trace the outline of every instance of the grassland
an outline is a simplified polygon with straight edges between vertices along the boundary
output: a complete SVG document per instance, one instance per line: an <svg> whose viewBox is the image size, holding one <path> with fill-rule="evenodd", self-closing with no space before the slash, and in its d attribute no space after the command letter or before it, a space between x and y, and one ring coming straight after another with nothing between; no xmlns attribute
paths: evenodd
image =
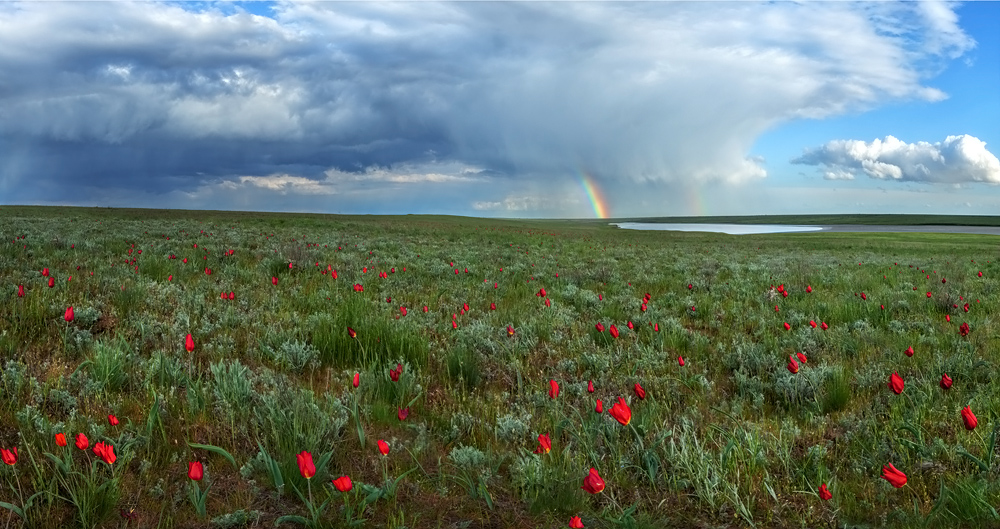
<svg viewBox="0 0 1000 529"><path fill-rule="evenodd" d="M986 527L999 525L996 436L1000 415L997 302L1000 291L1000 248L994 235L812 233L740 236L619 230L600 222L526 221L417 216L379 217L209 212L0 207L0 449L18 448L17 463L0 467L0 524L13 527L350 527L565 527L574 515L587 527ZM909 478L898 490L879 477L890 462ZM581 489L590 468L596 468L607 487L595 495ZM305 480L295 457L307 450L315 460L316 476ZM626 426L607 413L620 396L632 409ZM114 446L116 460L109 465L92 451L98 441ZM188 476L189 462L202 462L206 476L196 485ZM970 432L959 413L969 405L979 424ZM898 396L886 385L894 371L906 381ZM354 488L342 494L330 482L349 475ZM808 357L795 375L786 366L798 352ZM551 438L551 452L536 453L542 433ZM78 432L88 437L87 451L73 446ZM817 494L824 482L834 496L827 502ZM951 389L939 387L945 372L954 380ZM381 455L375 441L387 441L389 454Z"/></svg>

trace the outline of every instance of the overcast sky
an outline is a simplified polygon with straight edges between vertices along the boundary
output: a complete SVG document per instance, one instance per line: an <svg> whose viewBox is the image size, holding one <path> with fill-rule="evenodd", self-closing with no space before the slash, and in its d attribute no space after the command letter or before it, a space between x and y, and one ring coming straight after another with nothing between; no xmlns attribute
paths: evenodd
<svg viewBox="0 0 1000 529"><path fill-rule="evenodd" d="M597 2L134 2L43 2L0 2L0 203L358 213L430 213L515 217L561 217L823 213L999 214L1000 204L1000 4L996 2Z"/></svg>

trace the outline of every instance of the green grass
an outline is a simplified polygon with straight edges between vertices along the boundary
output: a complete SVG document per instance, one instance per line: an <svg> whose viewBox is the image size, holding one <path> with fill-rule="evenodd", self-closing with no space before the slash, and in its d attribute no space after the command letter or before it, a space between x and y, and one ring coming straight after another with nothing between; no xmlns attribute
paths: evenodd
<svg viewBox="0 0 1000 529"><path fill-rule="evenodd" d="M620 230L598 221L480 219L436 216L382 217L0 206L0 448L19 447L17 464L0 466L0 501L23 510L24 518L0 507L0 525L40 527L129 527L272 526L282 515L312 518L311 499L320 528L346 526L345 500L329 479L350 475L352 515L369 527L563 527L577 514L588 527L984 527L996 525L1000 490L995 434L1000 416L1000 331L995 298L1000 292L995 235L810 233L737 236ZM904 216L799 216L750 222L1000 224L1000 218ZM209 490L205 520L187 500L189 460L204 462ZM878 476L888 462L908 475L907 486L896 490ZM624 427L606 413L620 396L632 407L632 422ZM580 489L589 468L597 468L608 488L593 496ZM295 456L307 450L320 467L311 481L301 477ZM97 441L114 445L119 458L112 466L94 462ZM894 371L906 380L903 395L894 395L885 384ZM969 433L959 415L968 404L980 423ZM795 375L784 366L798 351L809 357ZM552 452L535 455L539 434L551 435ZM85 432L92 448L80 452L72 439ZM824 503L815 491L826 482L835 497ZM598 322L621 331L617 339L594 329ZM950 391L938 387L943 372L955 380ZM561 386L558 399L548 397L550 379ZM54 434L66 433L70 446L56 447ZM49 289L41 269L49 268L57 284ZM390 444L388 457L376 451L379 438ZM121 510L138 512L138 522L125 522ZM75 306L75 322L62 320L68 305ZM196 349L186 352L183 337L191 333ZM648 392L644 401L633 392L637 382ZM399 364L404 366L397 382L388 373ZM964 321L973 329L965 338L957 330ZM535 293L545 287L551 308ZM769 291L784 283L788 297ZM593 412L599 397L605 414Z"/></svg>

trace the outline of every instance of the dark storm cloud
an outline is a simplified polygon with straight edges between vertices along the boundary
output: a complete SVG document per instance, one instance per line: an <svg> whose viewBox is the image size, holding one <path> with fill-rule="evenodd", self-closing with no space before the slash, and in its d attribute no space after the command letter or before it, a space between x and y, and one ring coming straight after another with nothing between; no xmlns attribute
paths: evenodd
<svg viewBox="0 0 1000 529"><path fill-rule="evenodd" d="M472 196L466 204L509 204L512 210L544 203L535 184L585 168L604 182L741 182L763 177L766 171L748 150L760 133L785 121L862 110L892 99L940 100L945 94L922 85L918 63L957 56L972 45L946 4L724 3L429 3L278 3L271 18L253 15L231 4L46 2L0 4L0 189L8 201L99 201L102 195L172 201L233 200L242 193L265 201L268 193L334 198L348 196L363 183L424 189L430 198L463 196L461 191L440 192L440 188L479 190L485 178L516 187L512 195Z"/></svg>

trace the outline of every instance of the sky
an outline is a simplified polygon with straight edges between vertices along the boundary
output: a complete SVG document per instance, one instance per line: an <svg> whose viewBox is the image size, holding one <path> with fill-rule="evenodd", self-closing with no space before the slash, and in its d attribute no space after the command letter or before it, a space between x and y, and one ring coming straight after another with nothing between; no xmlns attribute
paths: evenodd
<svg viewBox="0 0 1000 529"><path fill-rule="evenodd" d="M1000 193L1000 2L672 2L223 2L31 2L0 2L0 204L25 204L375 214L446 214L484 217L603 218L650 216L860 213L999 214Z"/></svg>

